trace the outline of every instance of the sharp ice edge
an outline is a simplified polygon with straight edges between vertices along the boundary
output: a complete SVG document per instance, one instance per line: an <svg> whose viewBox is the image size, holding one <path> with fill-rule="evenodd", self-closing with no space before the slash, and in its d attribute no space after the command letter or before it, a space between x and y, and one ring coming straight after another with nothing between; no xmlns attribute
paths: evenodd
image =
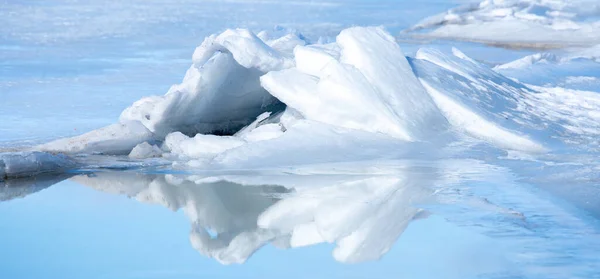
<svg viewBox="0 0 600 279"><path fill-rule="evenodd" d="M406 58L392 37L380 27L354 27L341 32L334 43L308 45L294 34L271 40L264 40L247 30L237 29L210 36L195 51L192 64L181 84L173 86L164 96L144 98L125 110L117 123L76 137L64 139L37 146L33 150L70 154L93 154L130 155L134 157L156 157L161 151L163 157L176 161L190 161L186 166L223 169L274 167L375 159L401 159L409 157L434 157L460 133L504 149L532 153L544 152L576 143L580 149L598 149L598 108L600 101L589 93L575 90L529 86L508 78L454 49L451 54L429 49L420 49L414 58ZM576 104L578 100L585 101L585 106Z"/></svg>

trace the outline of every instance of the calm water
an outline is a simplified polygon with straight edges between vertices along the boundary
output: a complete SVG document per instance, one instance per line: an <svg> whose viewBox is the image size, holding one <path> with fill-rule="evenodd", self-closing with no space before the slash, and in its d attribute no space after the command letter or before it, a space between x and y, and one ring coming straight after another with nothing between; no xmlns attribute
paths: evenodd
<svg viewBox="0 0 600 279"><path fill-rule="evenodd" d="M3 243L0 253L0 278L7 278L243 278L598 278L600 240L597 219L589 212L516 180L506 169L472 160L398 166L378 175L327 173L319 175L266 174L178 174L144 173L132 171L75 173L65 176L11 181L0 186L0 233Z"/></svg>

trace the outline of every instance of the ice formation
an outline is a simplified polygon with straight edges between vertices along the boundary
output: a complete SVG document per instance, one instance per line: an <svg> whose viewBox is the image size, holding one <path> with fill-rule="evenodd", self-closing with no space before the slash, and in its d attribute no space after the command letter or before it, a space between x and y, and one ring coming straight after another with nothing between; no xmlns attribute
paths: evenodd
<svg viewBox="0 0 600 279"><path fill-rule="evenodd" d="M209 134L214 133L231 134L248 124L258 115L267 110L268 106L275 107L280 103L261 87L259 77L267 72L291 67L293 62L288 51L296 45L304 45L303 41L294 36L288 36L275 40L265 42L247 30L228 30L217 36L210 36L197 48L193 55L193 64L187 72L182 83L171 88L165 96L145 98L136 102L121 114L120 121L135 120L139 121L158 137L163 138L169 133L177 131L191 135L198 133Z"/></svg>
<svg viewBox="0 0 600 279"><path fill-rule="evenodd" d="M455 49L452 54L445 54L439 51L431 49L420 49L412 61L415 72L440 109L453 126L467 133L505 148L537 152L544 151L543 144L527 137L535 132L536 124L525 125L527 120L516 122L517 117L527 118L526 112L520 111L519 102L524 95L535 94L525 86L502 76L496 73L489 68L467 57L462 53Z"/></svg>
<svg viewBox="0 0 600 279"><path fill-rule="evenodd" d="M423 20L406 31L412 32L422 30L428 30L428 32L420 35L430 37L466 40L517 47L551 48L569 46L588 46L600 43L600 33L596 31L600 26L598 18L600 14L600 7L597 1L591 0L549 1L541 0L486 0L479 3L467 4Z"/></svg>
<svg viewBox="0 0 600 279"><path fill-rule="evenodd" d="M41 152L12 152L8 153L0 153L0 182L9 178L15 178L32 176L47 173L55 173L67 170L76 166L76 163L64 155L57 155Z"/></svg>
<svg viewBox="0 0 600 279"><path fill-rule="evenodd" d="M162 157L180 166L181 161L188 162L187 167L209 169L258 169L377 159L433 158L445 152L445 147L463 134L499 148L537 154L562 148L568 144L579 144L586 148L598 148L597 138L600 130L597 112L600 102L593 93L577 90L527 85L502 75L501 71L544 62L551 63L562 60L552 55L537 55L493 69L468 57L457 49L447 53L432 49L420 49L414 57L406 57L392 37L380 27L354 27L342 31L332 43L307 44L295 34L269 40L266 34L255 35L247 30L228 30L219 35L210 36L195 51L192 64L181 84L173 86L165 96L144 98L125 110L118 123L82 135L37 146L34 150L72 154L128 155L133 159ZM583 78L571 77L573 83Z"/></svg>
<svg viewBox="0 0 600 279"><path fill-rule="evenodd" d="M327 127L334 134L363 131L368 133L361 136L366 143L371 132L384 141L423 141L447 129L447 123L415 76L403 53L390 35L381 28L355 28L342 31L334 44L305 46L305 42L293 34L267 41L265 35L257 36L246 30L228 30L219 35L209 36L194 53L193 62L182 83L174 86L162 97L148 97L136 102L122 113L119 123L74 138L64 139L38 146L36 150L77 154L130 154L134 157L156 157L158 150L140 144L147 142L151 145L162 144L164 149L179 158L194 159L210 158L242 146L247 150L263 141L276 141L298 123L314 123L314 131ZM305 133L312 133L311 128L298 128ZM284 138L293 141L305 135ZM227 156L221 156L220 162L229 160ZM296 87L300 92L295 93L290 88ZM320 91L312 91L313 86Z"/></svg>
<svg viewBox="0 0 600 279"><path fill-rule="evenodd" d="M86 133L82 135L70 138L61 139L34 147L35 150L50 152L57 152L69 154L78 154L76 153L89 154L124 155L129 153L134 147L140 143L147 141L151 141L155 138L152 132L151 132L138 121L124 121Z"/></svg>
<svg viewBox="0 0 600 279"><path fill-rule="evenodd" d="M523 84L497 73L487 66L467 57L462 53L455 49L452 54L445 54L437 50L421 49L412 61L415 72L451 123L459 129L503 148L532 152L563 149L567 145L576 148L592 150L598 148L597 136L600 126L596 124L599 118L597 112L600 107L600 99L597 93L556 87L543 87Z"/></svg>
<svg viewBox="0 0 600 279"><path fill-rule="evenodd" d="M296 67L288 70L271 72L261 78L262 85L274 96L299 112L308 119L342 127L386 134L401 139L410 141L423 139L434 132L443 130L445 121L414 75L405 57L393 37L380 28L351 28L341 32L334 44L314 47L297 47L294 52Z"/></svg>
<svg viewBox="0 0 600 279"><path fill-rule="evenodd" d="M162 156L163 151L156 145L151 144L147 142L143 142L143 143L136 145L129 154L128 156L131 158L136 159L142 159L149 158L158 157Z"/></svg>

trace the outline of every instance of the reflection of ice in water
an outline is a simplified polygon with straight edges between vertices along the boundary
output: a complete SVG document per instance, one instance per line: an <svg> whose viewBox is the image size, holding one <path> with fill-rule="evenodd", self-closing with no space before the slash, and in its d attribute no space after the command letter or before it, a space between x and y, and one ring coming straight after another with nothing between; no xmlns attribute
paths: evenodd
<svg viewBox="0 0 600 279"><path fill-rule="evenodd" d="M517 182L515 177L505 168L487 165L475 160L443 160L424 162L390 162L368 163L370 170L377 169L377 174L365 174L365 165L339 164L317 170L309 166L296 169L301 175L275 173L244 175L149 175L130 173L100 173L89 176L76 176L73 180L101 191L125 195L142 202L160 204L173 210L182 209L190 220L192 226L190 236L192 246L202 254L225 264L245 262L255 252L267 243L282 248L293 248L322 243L334 243L333 257L339 262L352 263L376 260L387 253L413 220L425 218L432 212L438 216L423 222L439 222L441 217L474 233L489 236L508 250L501 253L518 266L504 271L527 278L543 274L545 278L561 278L573 274L585 279L598 270L597 252L600 247L600 238L597 227L584 216L539 191ZM431 246L427 242L415 245ZM457 243L465 240L451 240Z"/></svg>
<svg viewBox="0 0 600 279"><path fill-rule="evenodd" d="M411 203L423 201L430 193L418 180L411 180L405 175L392 176L360 177L351 178L346 181L323 188L311 188L300 190L298 194L277 203L260 216L259 223L261 227L277 229L291 234L291 247L297 247L326 242L336 243L336 247L333 253L336 260L343 262L358 262L378 259L381 255L385 254L408 225L410 221L418 215L421 210L412 207Z"/></svg>
<svg viewBox="0 0 600 279"><path fill-rule="evenodd" d="M193 247L201 253L222 263L241 263L245 261L261 246L274 239L277 235L274 231L257 228L256 221L260 213L277 201L277 196L288 191L285 187L264 185L252 187L245 187L241 185L225 181L216 181L196 184L193 180L194 176L148 175L125 173L100 173L92 176L75 176L73 180L101 191L119 194L124 194L144 203L154 203L162 205L172 210L182 209L188 217L192 225L190 237Z"/></svg>
<svg viewBox="0 0 600 279"><path fill-rule="evenodd" d="M73 175L68 174L56 175L49 174L47 175L42 175L34 177L27 177L8 180L4 181L0 181L0 202L9 201L14 199L23 198L29 195L36 193L45 189L55 184L72 176Z"/></svg>
<svg viewBox="0 0 600 279"><path fill-rule="evenodd" d="M157 203L173 210L182 209L188 217L192 225L190 240L194 248L203 254L225 264L245 262L254 252L267 243L283 248L304 246L324 242L337 243L333 256L340 262L358 262L378 259L382 255L386 253L412 220L427 215L411 205L425 200L431 193L426 185L427 180L400 174L392 176L336 175L310 176L295 180L285 176L273 177L255 177L252 185L245 186L231 181L245 182L246 178L234 176L211 178L196 176L148 175L125 173L99 173L91 176L76 176L73 180L102 191L129 196L141 202ZM269 185L271 181L285 186Z"/></svg>

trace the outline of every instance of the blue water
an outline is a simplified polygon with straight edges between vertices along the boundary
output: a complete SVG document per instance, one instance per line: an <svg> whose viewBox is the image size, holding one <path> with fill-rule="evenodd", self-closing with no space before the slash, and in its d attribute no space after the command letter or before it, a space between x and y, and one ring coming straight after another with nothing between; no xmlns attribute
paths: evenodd
<svg viewBox="0 0 600 279"><path fill-rule="evenodd" d="M365 181L374 185L395 176L342 175L308 176L280 175L268 176L247 174L218 179L200 180L207 174L156 174L135 171L74 173L61 177L46 177L12 181L0 186L0 237L4 243L0 252L0 278L195 278L207 276L221 278L566 278L598 278L600 238L599 220L590 213L531 185L518 182L507 169L474 161L456 161L450 169L415 168L416 173L398 173L402 181L393 193L384 195L384 200L349 196L354 186L339 181ZM340 262L332 253L337 244L325 243L304 247L290 248L287 233L279 232L256 246L244 238L238 242L231 240L245 233L262 233L257 224L260 215L289 199L300 198L302 205L331 194L336 204L341 200L342 207L331 207L323 213L333 215L366 202L378 208L395 208L389 216L366 235L366 246L385 244L387 237L392 237L391 249L378 258L355 262ZM406 229L397 236L386 225L404 221L403 212L413 208L425 210L413 217ZM377 222L376 215L357 216L342 220L342 224ZM291 222L300 221L303 208L286 219ZM250 253L240 253L238 247L252 246ZM320 196L311 196L320 188L329 190ZM195 232L202 232L207 237L199 242ZM240 183L234 181L262 181L262 184ZM230 256L243 259L235 262Z"/></svg>

